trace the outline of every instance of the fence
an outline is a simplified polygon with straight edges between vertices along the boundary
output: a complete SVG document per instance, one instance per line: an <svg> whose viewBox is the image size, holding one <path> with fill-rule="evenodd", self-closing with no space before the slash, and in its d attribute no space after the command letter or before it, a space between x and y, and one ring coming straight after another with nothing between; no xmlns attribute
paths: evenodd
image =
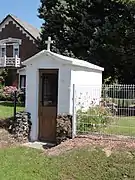
<svg viewBox="0 0 135 180"><path fill-rule="evenodd" d="M74 85L74 98L73 96L74 102L74 121L73 126L74 130L73 135L87 135L91 134L102 135L115 135L130 136L135 137L135 85L114 85L92 86L78 86Z"/></svg>

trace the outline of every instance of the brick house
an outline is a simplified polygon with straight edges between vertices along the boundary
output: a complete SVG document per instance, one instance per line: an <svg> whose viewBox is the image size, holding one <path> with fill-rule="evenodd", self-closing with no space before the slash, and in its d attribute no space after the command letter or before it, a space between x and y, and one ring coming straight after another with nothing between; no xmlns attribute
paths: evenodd
<svg viewBox="0 0 135 180"><path fill-rule="evenodd" d="M37 45L37 40L40 35L40 34L39 30L26 22L23 21L16 17L16 16L9 14L1 21L0 26L0 68L3 68L8 69L8 76L5 83L6 85L10 85L22 87L25 87L26 81L26 77L25 75L21 75L21 70L23 69L22 62L31 57L35 54L39 52Z"/></svg>

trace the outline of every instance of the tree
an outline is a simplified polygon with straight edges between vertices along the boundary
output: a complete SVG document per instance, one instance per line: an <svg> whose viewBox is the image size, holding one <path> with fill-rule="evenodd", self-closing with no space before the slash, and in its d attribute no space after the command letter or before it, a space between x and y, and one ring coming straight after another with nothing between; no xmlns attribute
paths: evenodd
<svg viewBox="0 0 135 180"><path fill-rule="evenodd" d="M39 42L40 49L45 49L45 40L50 36L56 41L52 48L53 51L70 56L74 56L104 67L105 69L104 78L107 78L111 76L112 81L116 79L121 83L135 83L135 70L134 72L135 64L134 60L135 56L135 38L134 40L135 32L135 9L134 2L125 2L109 0L65 0L63 1L59 0L41 0L41 5L38 10L39 14L39 18L44 20L43 26L42 24L41 38Z"/></svg>

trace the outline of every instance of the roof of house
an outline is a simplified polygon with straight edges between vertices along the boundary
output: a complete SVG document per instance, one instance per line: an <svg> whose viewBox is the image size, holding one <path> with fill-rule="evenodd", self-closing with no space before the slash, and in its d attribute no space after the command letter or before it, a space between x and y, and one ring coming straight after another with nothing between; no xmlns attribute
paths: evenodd
<svg viewBox="0 0 135 180"><path fill-rule="evenodd" d="M74 58L69 57L62 55L46 50L42 50L42 51L38 53L30 58L23 62L24 65L26 65L33 60L41 56L45 56L46 55L50 56L55 59L57 60L61 60L65 62L64 63L68 64L72 64L73 65L87 68L100 71L104 71L104 68L101 67L93 64L86 61Z"/></svg>
<svg viewBox="0 0 135 180"><path fill-rule="evenodd" d="M17 22L17 26L18 25L27 33L35 39L36 39L40 36L40 32L39 29L36 28L30 24L26 22L11 14L8 15L1 21L0 26L1 28L0 29L4 28L1 26L5 26L5 21L11 21L11 20L15 22L16 24Z"/></svg>

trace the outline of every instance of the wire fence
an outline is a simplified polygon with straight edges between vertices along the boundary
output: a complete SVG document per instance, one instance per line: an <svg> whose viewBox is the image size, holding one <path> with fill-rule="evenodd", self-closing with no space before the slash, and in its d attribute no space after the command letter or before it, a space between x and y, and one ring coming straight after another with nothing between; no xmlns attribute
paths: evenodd
<svg viewBox="0 0 135 180"><path fill-rule="evenodd" d="M98 134L99 135L119 135L126 136L135 137L135 85L114 85L92 86L80 86L74 85L74 102L75 114L74 112L75 120L75 134L78 135Z"/></svg>

